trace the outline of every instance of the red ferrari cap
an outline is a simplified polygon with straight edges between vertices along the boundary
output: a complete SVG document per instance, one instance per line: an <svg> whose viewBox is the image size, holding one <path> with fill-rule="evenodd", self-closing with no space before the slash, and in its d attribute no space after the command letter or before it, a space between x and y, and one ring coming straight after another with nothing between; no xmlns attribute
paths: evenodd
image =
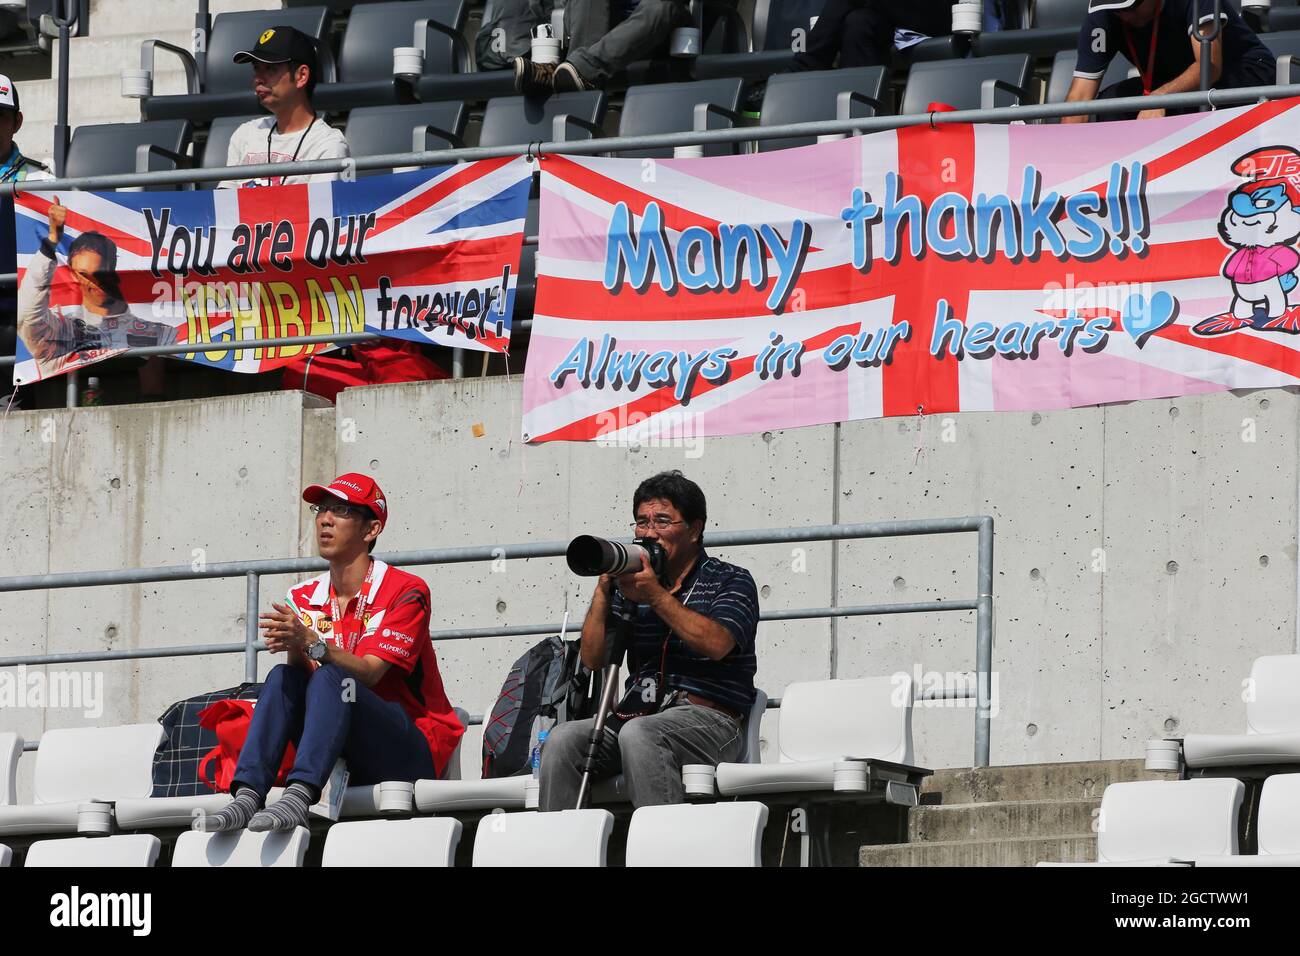
<svg viewBox="0 0 1300 956"><path fill-rule="evenodd" d="M302 498L309 503L319 503L325 496L334 496L351 503L369 508L381 522L381 532L386 524L388 513L386 501L382 490L373 478L359 473L348 473L339 476L328 485L310 485L303 492Z"/></svg>

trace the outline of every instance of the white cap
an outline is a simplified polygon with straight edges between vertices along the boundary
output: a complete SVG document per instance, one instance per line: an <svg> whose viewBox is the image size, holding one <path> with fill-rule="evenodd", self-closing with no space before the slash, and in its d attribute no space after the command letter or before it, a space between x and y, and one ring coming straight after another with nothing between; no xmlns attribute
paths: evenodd
<svg viewBox="0 0 1300 956"><path fill-rule="evenodd" d="M7 75L0 74L0 108L4 109L19 110L19 104L18 93L15 85Z"/></svg>

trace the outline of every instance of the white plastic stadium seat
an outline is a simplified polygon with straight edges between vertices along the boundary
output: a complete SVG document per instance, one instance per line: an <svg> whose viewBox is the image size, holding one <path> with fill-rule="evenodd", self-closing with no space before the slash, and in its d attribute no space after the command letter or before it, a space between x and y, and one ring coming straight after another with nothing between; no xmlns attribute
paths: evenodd
<svg viewBox="0 0 1300 956"><path fill-rule="evenodd" d="M1106 866L1157 866L1184 865L1200 857L1234 855L1238 852L1237 827L1245 787L1240 780L1225 778L1199 778L1179 781L1142 781L1111 784L1104 790L1098 824L1097 863L1059 865Z"/></svg>
<svg viewBox="0 0 1300 956"><path fill-rule="evenodd" d="M291 832L270 832L256 833L246 830L223 833L203 833L188 831L180 835L174 848L172 867L301 867L309 839L309 829L300 826Z"/></svg>
<svg viewBox="0 0 1300 956"><path fill-rule="evenodd" d="M30 846L25 861L25 867L76 867L80 868L153 867L156 863L162 842L156 837L148 834L135 834L98 838L72 838L37 841Z"/></svg>
<svg viewBox="0 0 1300 956"><path fill-rule="evenodd" d="M1194 860L1196 867L1246 867L1265 866L1300 867L1300 773L1274 775L1266 778L1261 795L1258 822L1258 855L1250 855L1198 857Z"/></svg>
<svg viewBox="0 0 1300 956"><path fill-rule="evenodd" d="M525 784L531 777L527 774L509 777L482 779L461 779L459 771L459 745L453 763L457 770L456 776L445 776L438 780L422 780L415 782L414 797L416 809L424 813L452 813L460 811L491 809L522 809L525 805ZM468 715L458 709L457 713L467 726ZM489 715L495 700L483 711ZM349 814L345 803L345 816Z"/></svg>
<svg viewBox="0 0 1300 956"><path fill-rule="evenodd" d="M847 759L872 759L910 766L913 757L912 734L912 686L910 676L791 683L782 698L779 716L779 763L725 763L718 766L717 787L723 795L746 795L763 793L832 790L834 786L834 763Z"/></svg>
<svg viewBox="0 0 1300 956"><path fill-rule="evenodd" d="M24 739L14 732L0 733L0 806L16 804L16 774L18 761L23 751Z"/></svg>
<svg viewBox="0 0 1300 956"><path fill-rule="evenodd" d="M1246 705L1246 732L1242 734L1188 734L1184 740L1184 760L1188 767L1244 766L1264 764L1300 763L1300 655L1263 656L1254 662L1251 672L1251 693Z"/></svg>
<svg viewBox="0 0 1300 956"><path fill-rule="evenodd" d="M152 790L152 764L155 751L164 733L157 722L114 727L47 730L42 736L36 755L33 804L0 806L0 836L43 833L76 833L79 803L87 801L111 802L149 796Z"/></svg>
<svg viewBox="0 0 1300 956"><path fill-rule="evenodd" d="M626 866L631 867L761 867L761 837L769 815L766 805L755 802L724 802L715 804L650 806L637 809L631 819L626 848Z"/></svg>
<svg viewBox="0 0 1300 956"><path fill-rule="evenodd" d="M452 867L462 830L462 822L450 817L426 818L402 820L355 821L335 824L329 830L323 853L322 865L326 867L357 866L400 867Z"/></svg>
<svg viewBox="0 0 1300 956"><path fill-rule="evenodd" d="M213 793L194 796L136 798L118 801L115 805L115 819L120 830L140 830L158 828L189 827L196 814L210 814L218 812L230 802L231 795L223 793Z"/></svg>
<svg viewBox="0 0 1300 956"><path fill-rule="evenodd" d="M12 850L6 845L0 844L0 868L7 867L9 866L12 860Z"/></svg>
<svg viewBox="0 0 1300 956"><path fill-rule="evenodd" d="M607 843L612 830L613 814L600 808L542 813L534 811L515 813L493 813L482 818L478 825L473 853L473 867L525 866L532 867L604 867Z"/></svg>

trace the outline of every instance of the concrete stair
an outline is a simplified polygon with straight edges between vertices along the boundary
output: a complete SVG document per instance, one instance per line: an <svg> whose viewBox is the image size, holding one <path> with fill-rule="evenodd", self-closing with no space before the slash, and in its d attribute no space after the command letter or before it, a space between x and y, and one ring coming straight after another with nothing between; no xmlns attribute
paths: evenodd
<svg viewBox="0 0 1300 956"><path fill-rule="evenodd" d="M1094 822L1104 788L1111 783L1135 780L1168 779L1173 775L1146 771L1141 760L1123 760L1014 766L977 769L958 768L937 771L923 785L921 805L909 811L906 843L864 846L859 849L860 866L1031 866L1040 861L1074 862L1095 860L1096 848Z"/></svg>
<svg viewBox="0 0 1300 956"><path fill-rule="evenodd" d="M193 0L92 0L90 36L72 38L69 53L69 124L75 129L77 125L135 121L139 119L139 102L120 96L120 73L125 68L139 68L139 45L146 39L157 38L190 49L196 4ZM52 79L21 81L19 85L25 124L16 138L26 155L49 162L53 153L53 129L57 113L57 86L58 42L51 43ZM159 94L176 94L185 92L184 73L175 57L159 54L153 89ZM211 0L212 15L230 11L279 8L281 4L275 0Z"/></svg>

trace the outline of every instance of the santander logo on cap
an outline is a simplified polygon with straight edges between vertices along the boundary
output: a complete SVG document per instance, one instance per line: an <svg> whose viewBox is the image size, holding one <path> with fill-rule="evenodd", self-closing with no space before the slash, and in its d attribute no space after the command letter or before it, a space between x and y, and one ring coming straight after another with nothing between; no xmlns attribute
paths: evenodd
<svg viewBox="0 0 1300 956"><path fill-rule="evenodd" d="M303 491L303 499L310 503L318 503L327 496L334 496L354 504L363 505L371 509L382 524L386 524L388 514L386 501L382 491L376 481L369 476L358 473L347 473L336 478L328 486L318 485L310 485Z"/></svg>

